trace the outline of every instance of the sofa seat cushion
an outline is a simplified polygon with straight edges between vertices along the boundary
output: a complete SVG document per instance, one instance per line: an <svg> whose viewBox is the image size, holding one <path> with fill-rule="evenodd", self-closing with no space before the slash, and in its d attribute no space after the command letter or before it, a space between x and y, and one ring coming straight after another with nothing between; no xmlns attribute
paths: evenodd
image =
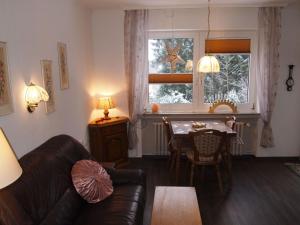
<svg viewBox="0 0 300 225"><path fill-rule="evenodd" d="M131 225L142 224L143 214L145 199L145 191L142 185L121 185L115 187L112 195L104 200L98 203L94 204L86 204L83 208L81 213L79 217L74 224L75 225Z"/></svg>
<svg viewBox="0 0 300 225"><path fill-rule="evenodd" d="M84 201L78 194L74 188L68 188L64 194L56 204L50 211L44 220L39 224L42 225L72 225L74 220L75 220L80 212L81 207L83 206L85 202Z"/></svg>

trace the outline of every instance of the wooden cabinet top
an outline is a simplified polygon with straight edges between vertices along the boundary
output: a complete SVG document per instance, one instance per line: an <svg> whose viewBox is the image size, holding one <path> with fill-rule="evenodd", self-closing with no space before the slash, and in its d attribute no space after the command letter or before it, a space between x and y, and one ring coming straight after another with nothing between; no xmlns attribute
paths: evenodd
<svg viewBox="0 0 300 225"><path fill-rule="evenodd" d="M89 123L89 126L91 126L104 127L118 124L125 123L129 121L128 117L121 116L119 117L111 117L111 119L109 120L101 120L97 119L92 121L92 122Z"/></svg>

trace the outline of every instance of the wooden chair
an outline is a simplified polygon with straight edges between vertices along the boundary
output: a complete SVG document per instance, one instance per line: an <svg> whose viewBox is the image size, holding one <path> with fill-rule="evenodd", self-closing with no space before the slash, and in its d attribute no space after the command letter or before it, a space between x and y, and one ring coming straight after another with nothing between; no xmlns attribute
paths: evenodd
<svg viewBox="0 0 300 225"><path fill-rule="evenodd" d="M171 171L174 167L176 162L177 151L178 152L174 143L172 139L172 137L170 123L167 117L162 117L162 122L163 120L165 134L167 141L167 150L168 150L170 155L169 158L169 168Z"/></svg>
<svg viewBox="0 0 300 225"><path fill-rule="evenodd" d="M225 118L224 121L225 125L229 127L234 130L236 122L236 117L234 116L230 116L229 118L229 116Z"/></svg>
<svg viewBox="0 0 300 225"><path fill-rule="evenodd" d="M193 185L194 175L194 170L195 166L202 166L202 174L204 177L204 170L205 166L214 166L216 171L220 192L223 193L223 183L220 170L220 166L222 159L222 152L226 143L226 132L221 132L217 130L209 129L205 129L198 131L189 133L190 140L193 144L193 150L187 152L187 157L191 164L190 181L190 185Z"/></svg>
<svg viewBox="0 0 300 225"><path fill-rule="evenodd" d="M243 135L243 131L245 127L250 127L250 124L246 122L236 121L236 117L234 116L230 117L226 117L224 121L225 125L229 127L237 133L236 137L232 138L231 137L230 149L231 147L230 151L232 154L236 154L236 153L240 154L241 153L240 151L242 150L238 150L237 152L234 152L232 149L234 145L237 146L239 146L235 148L241 149L241 145L244 145Z"/></svg>

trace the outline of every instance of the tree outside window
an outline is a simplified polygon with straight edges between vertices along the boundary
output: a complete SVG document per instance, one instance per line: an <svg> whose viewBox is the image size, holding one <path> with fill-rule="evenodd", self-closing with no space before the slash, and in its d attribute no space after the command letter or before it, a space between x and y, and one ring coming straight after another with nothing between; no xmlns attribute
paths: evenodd
<svg viewBox="0 0 300 225"><path fill-rule="evenodd" d="M193 71L193 67L186 67L187 63L193 61L193 52L194 42L192 38L174 38L170 39L149 39L149 74L173 74L174 77L183 74L189 74L192 76ZM172 78L164 83L155 83L149 84L149 103L173 104L180 103L191 103L193 98L192 94L192 90L193 86L192 83L172 83ZM166 48L167 44L171 49L176 48L178 45L179 47L178 55L183 61L176 64L176 69L172 70L170 62L167 61L167 57L168 53Z"/></svg>

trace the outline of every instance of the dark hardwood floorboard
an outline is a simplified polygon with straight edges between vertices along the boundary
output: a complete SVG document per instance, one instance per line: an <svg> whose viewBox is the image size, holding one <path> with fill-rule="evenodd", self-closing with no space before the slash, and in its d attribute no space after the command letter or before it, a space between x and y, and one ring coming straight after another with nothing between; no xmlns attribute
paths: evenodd
<svg viewBox="0 0 300 225"><path fill-rule="evenodd" d="M219 194L219 190L216 181L215 175L212 170L207 170L204 182L197 182L196 187L198 199L203 225L300 225L300 177L296 175L283 165L288 159L266 159L247 158L245 159L235 159L233 162L233 181L232 188L223 195ZM158 159L144 158L142 159L131 159L128 168L141 168L147 173L147 199L144 217L144 225L150 225L155 186L167 186L174 185L174 175L170 174L167 168L167 159ZM187 164L183 164L180 186L188 186L188 181L187 177L189 173Z"/></svg>

